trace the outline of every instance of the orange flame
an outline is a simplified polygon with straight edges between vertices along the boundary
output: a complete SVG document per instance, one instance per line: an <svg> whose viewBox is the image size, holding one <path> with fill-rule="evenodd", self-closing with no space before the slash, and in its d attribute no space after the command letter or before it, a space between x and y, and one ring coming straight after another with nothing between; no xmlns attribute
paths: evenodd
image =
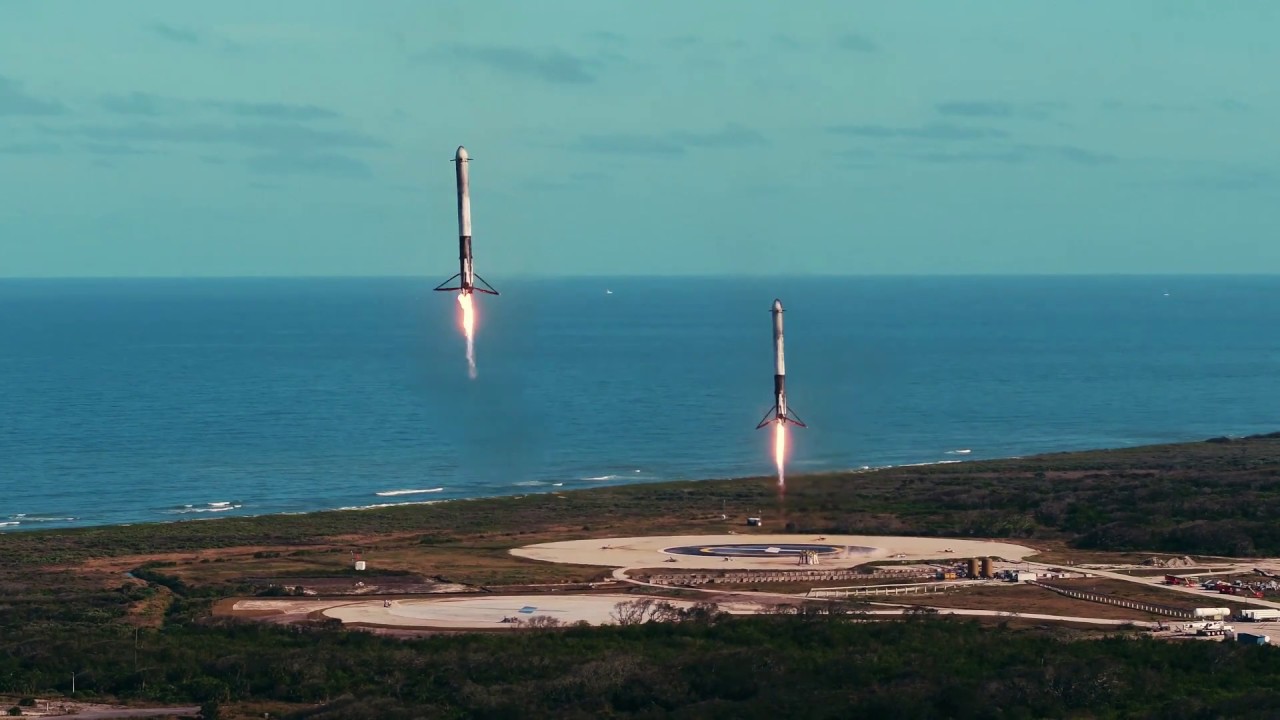
<svg viewBox="0 0 1280 720"><path fill-rule="evenodd" d="M784 420L780 419L776 422L775 433L775 459L778 475L778 481L779 487L785 486L785 458L787 441L786 432L786 426Z"/></svg>
<svg viewBox="0 0 1280 720"><path fill-rule="evenodd" d="M474 336L475 316L472 293L464 291L459 293L458 300L462 315L461 322L466 341L466 355L468 363L469 375L472 379L476 378L477 374L474 350Z"/></svg>

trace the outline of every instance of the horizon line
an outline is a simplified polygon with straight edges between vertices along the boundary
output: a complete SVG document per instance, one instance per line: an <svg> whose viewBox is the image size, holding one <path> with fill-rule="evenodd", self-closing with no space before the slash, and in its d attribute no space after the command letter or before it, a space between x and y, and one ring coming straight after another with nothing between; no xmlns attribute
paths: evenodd
<svg viewBox="0 0 1280 720"><path fill-rule="evenodd" d="M909 273L788 273L780 274L742 273L634 274L532 274L524 273L504 276L508 280L596 280L673 279L677 280L740 279L776 279L785 280L810 279L943 278L1092 278L1096 277L1133 278L1183 278L1228 277L1251 278L1280 277L1278 272L1036 272ZM418 280L434 281L434 276L423 274L377 274L217 275L0 275L0 281L53 281L58 280L99 281L132 280Z"/></svg>

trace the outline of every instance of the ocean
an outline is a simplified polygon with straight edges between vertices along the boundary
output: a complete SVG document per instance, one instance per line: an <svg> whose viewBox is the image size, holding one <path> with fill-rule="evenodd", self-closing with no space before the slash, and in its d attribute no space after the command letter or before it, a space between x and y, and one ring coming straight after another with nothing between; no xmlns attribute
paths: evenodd
<svg viewBox="0 0 1280 720"><path fill-rule="evenodd" d="M478 297L477 378L469 380L455 299L421 279L0 280L0 531L316 511L657 481L773 474L771 433L753 428L772 403L771 302L778 296L785 304L789 404L810 426L793 432L789 474L1179 441L1280 430L1280 277L1098 277L600 278L494 280L501 297Z"/></svg>

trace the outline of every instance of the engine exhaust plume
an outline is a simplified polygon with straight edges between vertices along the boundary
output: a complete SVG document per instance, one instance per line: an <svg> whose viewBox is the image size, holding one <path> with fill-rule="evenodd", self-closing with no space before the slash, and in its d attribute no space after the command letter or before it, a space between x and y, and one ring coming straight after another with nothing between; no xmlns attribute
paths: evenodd
<svg viewBox="0 0 1280 720"><path fill-rule="evenodd" d="M785 488L785 461L787 442L786 423L780 420L775 423L775 446L774 451L778 477L778 485L780 490Z"/></svg>
<svg viewBox="0 0 1280 720"><path fill-rule="evenodd" d="M461 291L458 296L458 301L461 311L461 323L466 342L466 354L469 377L475 379L477 375L474 347L474 338L475 318L474 299L471 293Z"/></svg>

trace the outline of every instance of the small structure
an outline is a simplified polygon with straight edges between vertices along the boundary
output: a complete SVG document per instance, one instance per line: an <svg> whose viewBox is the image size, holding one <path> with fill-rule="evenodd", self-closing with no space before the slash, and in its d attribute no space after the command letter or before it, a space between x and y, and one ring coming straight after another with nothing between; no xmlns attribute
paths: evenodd
<svg viewBox="0 0 1280 720"><path fill-rule="evenodd" d="M747 517L747 525L755 527L761 526L761 517Z"/></svg>
<svg viewBox="0 0 1280 720"><path fill-rule="evenodd" d="M1236 641L1242 643L1256 645L1266 645L1270 643L1270 639L1268 635L1263 635L1246 632L1238 632L1236 635Z"/></svg>
<svg viewBox="0 0 1280 720"><path fill-rule="evenodd" d="M353 567L357 571L365 571L367 566L362 555L362 551L356 550L352 552Z"/></svg>

